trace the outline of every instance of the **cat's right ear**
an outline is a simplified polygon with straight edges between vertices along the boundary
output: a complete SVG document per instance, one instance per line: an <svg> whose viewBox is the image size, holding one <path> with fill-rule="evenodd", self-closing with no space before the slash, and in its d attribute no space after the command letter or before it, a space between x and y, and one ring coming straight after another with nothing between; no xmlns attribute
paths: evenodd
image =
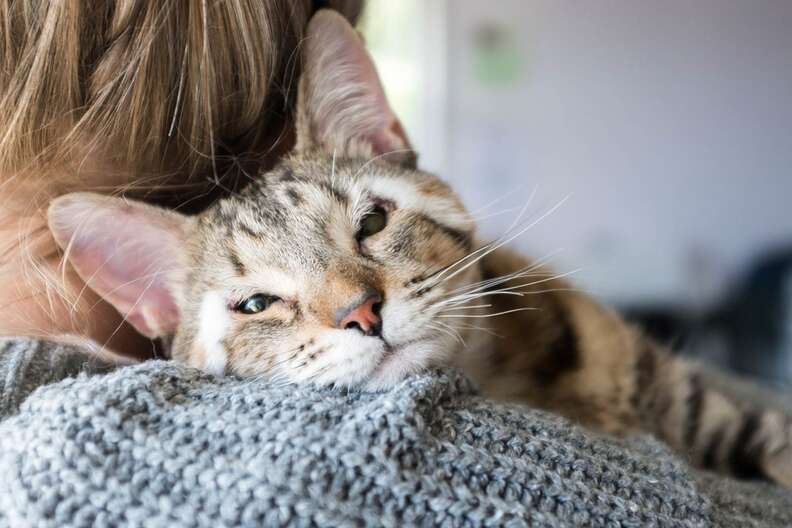
<svg viewBox="0 0 792 528"><path fill-rule="evenodd" d="M69 262L88 286L117 309L140 333L151 338L174 334L179 321L179 301L186 271L186 237L192 221L190 217L134 201L89 193L74 193L59 197L51 203L48 213L49 227L57 243L64 251Z"/></svg>
<svg viewBox="0 0 792 528"><path fill-rule="evenodd" d="M361 39L349 22L335 11L324 9L317 12L310 21L303 44L303 72L300 82L297 110L297 151L315 150L346 157L377 157L410 166L415 166L416 157L402 126L388 102L374 64Z"/></svg>

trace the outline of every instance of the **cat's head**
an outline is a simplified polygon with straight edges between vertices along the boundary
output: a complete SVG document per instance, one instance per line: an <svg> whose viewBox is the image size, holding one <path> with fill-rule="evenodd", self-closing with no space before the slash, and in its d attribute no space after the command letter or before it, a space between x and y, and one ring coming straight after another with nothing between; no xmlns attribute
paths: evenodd
<svg viewBox="0 0 792 528"><path fill-rule="evenodd" d="M473 223L457 196L439 179L414 168L414 155L397 118L389 107L374 68L356 33L339 15L324 10L312 19L304 45L304 68L298 104L297 145L293 154L270 172L261 175L240 194L222 200L199 216L189 217L136 202L90 194L70 194L56 200L50 208L50 227L74 267L90 287L114 305L141 333L151 337L174 335L174 357L211 372L279 376L292 381L313 381L321 384L387 386L415 371L444 361L456 344L455 332L443 316L459 306L454 297L479 276L477 268L464 259L473 249Z"/></svg>

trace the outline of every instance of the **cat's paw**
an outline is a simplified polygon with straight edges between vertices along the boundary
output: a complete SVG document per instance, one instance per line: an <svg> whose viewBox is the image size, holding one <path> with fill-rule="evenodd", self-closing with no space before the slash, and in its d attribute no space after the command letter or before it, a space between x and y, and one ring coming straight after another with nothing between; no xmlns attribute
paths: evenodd
<svg viewBox="0 0 792 528"><path fill-rule="evenodd" d="M763 458L761 464L764 474L773 481L789 489L792 489L792 445L788 442L778 448L767 452Z"/></svg>

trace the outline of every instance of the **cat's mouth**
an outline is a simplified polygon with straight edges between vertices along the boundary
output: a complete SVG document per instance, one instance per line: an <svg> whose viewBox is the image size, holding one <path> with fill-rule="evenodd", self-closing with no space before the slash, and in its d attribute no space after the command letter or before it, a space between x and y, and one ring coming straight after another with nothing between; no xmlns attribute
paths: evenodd
<svg viewBox="0 0 792 528"><path fill-rule="evenodd" d="M378 361L375 371L381 367L388 359L397 353L402 346L397 345L393 345L382 336L379 336L374 339L378 339L382 345L382 352Z"/></svg>
<svg viewBox="0 0 792 528"><path fill-rule="evenodd" d="M393 360L397 359L401 352L411 346L419 343L424 340L418 339L409 340L396 344L389 343L384 337L379 337L383 345L383 351L376 365L371 373L371 378L378 378Z"/></svg>

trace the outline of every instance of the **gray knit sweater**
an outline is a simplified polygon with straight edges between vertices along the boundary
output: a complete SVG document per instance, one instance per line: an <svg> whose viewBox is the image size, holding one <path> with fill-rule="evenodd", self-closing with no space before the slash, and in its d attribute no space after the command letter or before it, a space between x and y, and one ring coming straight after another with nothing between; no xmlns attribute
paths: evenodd
<svg viewBox="0 0 792 528"><path fill-rule="evenodd" d="M792 526L792 494L764 482L742 483L692 470L653 439L641 437L622 442L593 435L557 417L519 406L493 403L478 396L465 379L452 370L411 377L387 393L367 393L278 385L229 377L219 378L163 361L104 372L75 350L29 341L11 341L0 352L0 526L162 526L600 526Z"/></svg>

